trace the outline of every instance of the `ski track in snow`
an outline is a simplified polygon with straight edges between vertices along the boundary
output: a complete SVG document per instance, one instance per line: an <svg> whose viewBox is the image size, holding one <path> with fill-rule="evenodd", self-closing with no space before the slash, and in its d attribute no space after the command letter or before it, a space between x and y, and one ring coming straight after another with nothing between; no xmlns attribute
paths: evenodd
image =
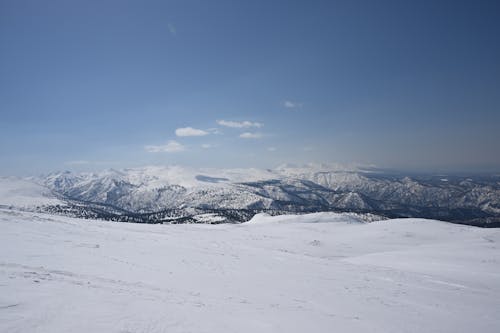
<svg viewBox="0 0 500 333"><path fill-rule="evenodd" d="M0 209L0 332L306 332L500 332L500 231L419 219L391 220L366 224L355 221L347 215L326 217L321 215L273 217L259 215L250 222L238 225L145 225L85 220Z"/></svg>

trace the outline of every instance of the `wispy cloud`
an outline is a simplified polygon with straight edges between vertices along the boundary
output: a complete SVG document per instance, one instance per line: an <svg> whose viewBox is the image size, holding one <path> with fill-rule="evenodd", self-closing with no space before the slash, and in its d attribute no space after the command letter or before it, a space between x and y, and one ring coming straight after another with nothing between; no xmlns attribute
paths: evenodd
<svg viewBox="0 0 500 333"><path fill-rule="evenodd" d="M264 136L260 133L256 133L247 132L240 134L239 138L250 139L259 139L263 137Z"/></svg>
<svg viewBox="0 0 500 333"><path fill-rule="evenodd" d="M273 152L277 150L277 148L275 147L268 147L267 150L271 152Z"/></svg>
<svg viewBox="0 0 500 333"><path fill-rule="evenodd" d="M177 34L177 30L174 24L172 23L168 23L168 29L171 35L175 37Z"/></svg>
<svg viewBox="0 0 500 333"><path fill-rule="evenodd" d="M210 132L208 133L213 134L217 135L224 134L217 128L210 128L205 131Z"/></svg>
<svg viewBox="0 0 500 333"><path fill-rule="evenodd" d="M217 120L217 123L222 126L234 128L246 128L255 127L259 128L263 126L263 124L258 122L244 121L239 122L235 121Z"/></svg>
<svg viewBox="0 0 500 333"><path fill-rule="evenodd" d="M197 136L204 136L209 134L209 132L200 129L196 129L191 127L186 127L184 128L179 128L175 130L175 132L176 136L180 137Z"/></svg>
<svg viewBox="0 0 500 333"><path fill-rule="evenodd" d="M169 140L165 145L149 145L145 146L145 150L148 152L153 153L157 153L166 152L171 153L176 152L180 152L185 150L185 146L178 142L173 140Z"/></svg>
<svg viewBox="0 0 500 333"><path fill-rule="evenodd" d="M204 149L208 149L215 148L215 145L211 144L204 143L206 144L202 144L201 147Z"/></svg>
<svg viewBox="0 0 500 333"><path fill-rule="evenodd" d="M70 166L77 166L96 165L110 165L115 164L118 162L112 161L102 161L96 160L98 161L86 160L72 160L64 162L65 165Z"/></svg>
<svg viewBox="0 0 500 333"><path fill-rule="evenodd" d="M301 103L294 102L289 100L285 100L283 103L283 106L286 108L292 109L301 108L303 104Z"/></svg>
<svg viewBox="0 0 500 333"><path fill-rule="evenodd" d="M71 166L80 165L86 165L91 163L90 161L84 160L74 160L72 161L68 161L64 163L67 165L73 165Z"/></svg>

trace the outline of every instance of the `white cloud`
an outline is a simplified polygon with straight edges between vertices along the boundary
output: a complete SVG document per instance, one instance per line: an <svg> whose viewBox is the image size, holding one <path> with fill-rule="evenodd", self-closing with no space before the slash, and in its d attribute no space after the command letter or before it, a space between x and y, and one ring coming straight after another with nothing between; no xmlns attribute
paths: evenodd
<svg viewBox="0 0 500 333"><path fill-rule="evenodd" d="M169 140L165 145L149 145L144 147L147 152L154 153L166 152L170 153L175 152L180 152L185 150L185 146L178 142L173 140Z"/></svg>
<svg viewBox="0 0 500 333"><path fill-rule="evenodd" d="M293 102L289 100L285 100L283 103L283 106L286 108L298 108L302 107L302 103Z"/></svg>
<svg viewBox="0 0 500 333"><path fill-rule="evenodd" d="M263 137L264 136L260 133L256 133L247 132L240 134L239 138L252 139L259 139Z"/></svg>
<svg viewBox="0 0 500 333"><path fill-rule="evenodd" d="M196 129L191 127L187 127L183 128L180 128L176 129L175 133L178 137L197 136L204 136L209 134L208 132L200 129Z"/></svg>
<svg viewBox="0 0 500 333"><path fill-rule="evenodd" d="M202 144L201 146L202 148L207 149L213 148L216 146L212 144Z"/></svg>
<svg viewBox="0 0 500 333"><path fill-rule="evenodd" d="M271 152L273 152L277 150L277 148L275 147L268 147L267 150Z"/></svg>
<svg viewBox="0 0 500 333"><path fill-rule="evenodd" d="M234 121L218 120L217 121L217 122L219 125L233 128L244 128L255 127L259 128L263 126L263 124L262 123L246 121L238 122Z"/></svg>

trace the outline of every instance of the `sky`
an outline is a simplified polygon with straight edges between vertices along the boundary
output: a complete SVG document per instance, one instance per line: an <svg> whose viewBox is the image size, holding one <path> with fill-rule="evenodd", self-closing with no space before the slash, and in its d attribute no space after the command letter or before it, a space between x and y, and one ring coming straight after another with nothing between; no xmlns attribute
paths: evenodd
<svg viewBox="0 0 500 333"><path fill-rule="evenodd" d="M496 1L386 0L305 1L254 0L250 1L218 0L141 1L73 0L54 1L0 0L0 175L36 174L59 170L97 170L148 165L182 165L198 167L274 167L282 163L332 162L369 164L385 168L413 170L500 171L500 2Z"/></svg>

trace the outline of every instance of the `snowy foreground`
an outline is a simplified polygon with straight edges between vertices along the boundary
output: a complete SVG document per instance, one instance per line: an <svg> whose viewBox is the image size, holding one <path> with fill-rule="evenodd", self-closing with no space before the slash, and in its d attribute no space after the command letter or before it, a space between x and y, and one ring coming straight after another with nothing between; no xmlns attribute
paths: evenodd
<svg viewBox="0 0 500 333"><path fill-rule="evenodd" d="M64 217L0 209L0 332L344 332L500 332L500 230L478 228L420 219L392 220L364 224L354 216L322 213L298 217L277 217L257 216L250 222L239 225L147 225L81 220Z"/></svg>

